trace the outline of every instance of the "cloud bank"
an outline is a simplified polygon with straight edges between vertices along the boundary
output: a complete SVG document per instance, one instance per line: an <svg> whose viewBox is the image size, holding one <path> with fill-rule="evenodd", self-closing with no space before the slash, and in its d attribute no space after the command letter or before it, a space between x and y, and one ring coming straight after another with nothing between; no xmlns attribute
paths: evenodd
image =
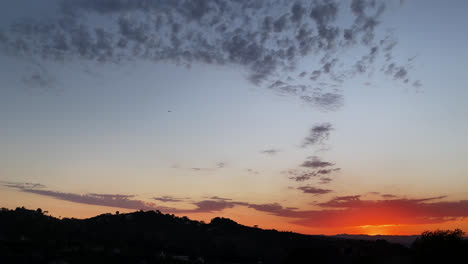
<svg viewBox="0 0 468 264"><path fill-rule="evenodd" d="M302 210L284 206L278 203L260 204L238 201L214 196L207 199L190 203L196 207L192 209L181 209L158 206L154 203L133 199L135 195L101 194L89 194L83 195L46 190L42 190L43 184L33 187L29 184L14 184L4 183L3 186L17 189L21 191L54 198L61 200L84 204L106 206L138 210L160 210L167 213L178 213L182 214L197 213L207 213L220 212L225 209L233 208L237 206L242 206L273 215L283 217L292 218L292 223L303 226L319 228L349 227L365 225L382 225L395 224L404 225L433 224L468 218L468 201L464 200L458 201L440 201L447 196L433 197L418 199L394 198L394 194L391 199L371 200L362 200L362 195L338 196L324 202L314 204L317 208L313 210ZM305 192L321 194L329 193L329 191L307 186L300 188Z"/></svg>
<svg viewBox="0 0 468 264"><path fill-rule="evenodd" d="M250 0L240 1L218 0L179 0L60 0L59 7L49 6L58 10L57 17L42 21L23 20L14 22L0 33L0 51L13 56L20 56L36 61L68 62L75 61L88 61L106 64L120 64L136 60L142 60L163 63L169 62L187 66L201 64L238 66L245 71L248 81L279 93L296 96L306 102L323 109L335 109L342 104L342 96L337 89L344 81L357 75L371 72L376 68L398 80L408 83L410 65L400 65L391 53L397 42L391 34L378 34L376 29L379 25L381 16L385 9L385 1L373 0L353 0L348 3L335 0L294 1L280 0ZM49 81L43 74L35 73L26 80L45 86ZM306 56L318 62L311 68L299 65ZM421 85L419 80L411 80L416 87ZM354 56L346 56L347 52L352 52ZM379 55L383 61L377 65Z"/></svg>

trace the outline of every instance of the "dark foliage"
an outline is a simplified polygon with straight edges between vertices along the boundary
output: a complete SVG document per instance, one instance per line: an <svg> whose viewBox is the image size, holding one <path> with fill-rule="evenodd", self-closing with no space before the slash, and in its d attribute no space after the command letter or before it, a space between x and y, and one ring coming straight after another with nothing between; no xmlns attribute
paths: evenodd
<svg viewBox="0 0 468 264"><path fill-rule="evenodd" d="M28 210L20 207L15 210L1 209L0 214L0 253L2 257L1 263L412 263L415 250L383 240L374 241L352 240L333 237L303 235L290 232L283 232L243 226L232 220L216 217L209 224L155 211L142 211L126 214L105 214L84 220L69 218L59 219L45 215L42 210ZM425 249L426 241L424 235L416 244L418 253Z"/></svg>
<svg viewBox="0 0 468 264"><path fill-rule="evenodd" d="M413 243L412 248L415 252L416 256L416 263L460 263L459 260L465 261L468 253L468 241L463 238L464 232L458 228L454 230L446 230L426 231L422 233L420 237Z"/></svg>

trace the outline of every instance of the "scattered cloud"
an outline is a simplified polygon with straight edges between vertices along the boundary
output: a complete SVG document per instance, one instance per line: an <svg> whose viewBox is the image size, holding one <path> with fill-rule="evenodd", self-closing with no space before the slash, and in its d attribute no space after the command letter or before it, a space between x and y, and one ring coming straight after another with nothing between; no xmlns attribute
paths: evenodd
<svg viewBox="0 0 468 264"><path fill-rule="evenodd" d="M41 189L46 187L45 185L38 183L28 183L14 182L4 181L0 181L0 185L11 188L25 189Z"/></svg>
<svg viewBox="0 0 468 264"><path fill-rule="evenodd" d="M398 196L391 194L382 194L381 196L386 199L391 199L399 197Z"/></svg>
<svg viewBox="0 0 468 264"><path fill-rule="evenodd" d="M242 1L216 0L178 2L170 0L153 1L143 0L94 0L59 0L58 18L45 21L22 20L14 22L9 28L0 33L0 51L14 56L54 62L89 61L105 64L120 64L137 60L156 62L168 62L189 66L193 64L236 65L247 71L247 79L257 85L268 87L281 93L297 96L306 102L323 109L336 110L342 103L342 95L333 91L317 91L313 82L321 80L340 85L345 79L367 72L377 66L397 80L407 81L410 67L406 65L400 66L391 54L397 42L391 34L377 37L375 30L379 25L381 15L385 10L385 0L353 0L350 5L337 0L297 1L278 0ZM315 56L319 62L313 69L300 68L298 62L307 56ZM41 74L32 74L27 80L43 85L48 85L49 80ZM353 20L345 25L338 17L343 14L350 14ZM346 54L351 49L356 60L347 67L348 60L354 60ZM375 65L380 54L386 59L384 65ZM293 74L301 77L310 76L300 80L284 77ZM364 52L361 56L354 55Z"/></svg>
<svg viewBox="0 0 468 264"><path fill-rule="evenodd" d="M194 167L192 168L191 169L191 170L196 171L209 171L213 169L208 168L204 168Z"/></svg>
<svg viewBox="0 0 468 264"><path fill-rule="evenodd" d="M330 175L337 171L342 170L339 168L331 168L327 169L305 170L295 169L291 169L284 172L283 173L288 175L289 177L288 178L297 182L300 182L307 181L315 177L320 177L320 183L322 184L329 183L334 179L330 178ZM318 160L313 160L310 162L315 162L315 164L307 164L315 168L320 168L320 166L324 165L328 165L333 166L333 164L326 162L325 162Z"/></svg>
<svg viewBox="0 0 468 264"><path fill-rule="evenodd" d="M340 168L335 168L331 169L321 169L317 171L317 174L326 175L330 174L336 171L340 171L342 169Z"/></svg>
<svg viewBox="0 0 468 264"><path fill-rule="evenodd" d="M317 176L317 172L315 171L308 171L294 170L290 170L286 172L288 174L293 176L288 177L288 178L297 182L300 182L309 180L312 178Z"/></svg>
<svg viewBox="0 0 468 264"><path fill-rule="evenodd" d="M328 139L331 131L334 130L333 126L329 123L324 123L320 124L316 124L309 130L309 134L304 140L302 147L307 147L313 145L321 144L326 140Z"/></svg>
<svg viewBox="0 0 468 264"><path fill-rule="evenodd" d="M252 169L246 169L247 172L253 174L259 174L259 171Z"/></svg>
<svg viewBox="0 0 468 264"><path fill-rule="evenodd" d="M212 212L221 211L225 209L232 208L235 206L240 205L249 205L246 203L240 202L236 202L225 200L205 200L197 202L192 203L198 207L195 209L190 209L185 212L189 212L199 213L203 212Z"/></svg>
<svg viewBox="0 0 468 264"><path fill-rule="evenodd" d="M59 192L47 190L31 189L25 188L20 190L23 192L32 193L44 196L52 197L61 200L84 204L104 206L123 208L129 209L140 210L166 210L167 208L163 207L159 207L153 203L140 200L130 199L135 196L131 195L123 195L93 194L79 194Z"/></svg>
<svg viewBox="0 0 468 264"><path fill-rule="evenodd" d="M267 149L265 150L260 151L261 154L274 155L275 155L281 151L277 149Z"/></svg>
<svg viewBox="0 0 468 264"><path fill-rule="evenodd" d="M307 158L309 159L305 161L301 164L302 167L311 168L315 169L328 167L336 165L335 164L330 162L324 161L322 161L319 157L315 156L312 156Z"/></svg>
<svg viewBox="0 0 468 264"><path fill-rule="evenodd" d="M341 94L328 92L326 93L314 93L311 95L303 95L299 97L304 101L314 106L315 106L319 109L324 110L328 110L332 111L337 109L343 105L343 97Z"/></svg>
<svg viewBox="0 0 468 264"><path fill-rule="evenodd" d="M209 197L209 199L216 200L223 200L226 201L231 200L233 199L225 198L216 196L213 196Z"/></svg>
<svg viewBox="0 0 468 264"><path fill-rule="evenodd" d="M154 197L151 199L156 200L162 202L176 202L176 203L180 202L184 202L187 200L183 198L177 198L170 196L162 196L160 197Z"/></svg>
<svg viewBox="0 0 468 264"><path fill-rule="evenodd" d="M298 187L297 189L302 191L303 193L310 194L318 195L325 194L332 192L332 190L316 188L317 187L307 186L300 186L302 187Z"/></svg>
<svg viewBox="0 0 468 264"><path fill-rule="evenodd" d="M138 210L156 210L173 211L174 209L166 207L160 207L153 203L134 199L135 195L107 194L98 194L94 193L84 194L79 194L45 190L45 186L41 184L19 183L5 183L4 186L17 189L22 192L35 194L54 198L60 200L83 204L104 206Z"/></svg>
<svg viewBox="0 0 468 264"><path fill-rule="evenodd" d="M320 180L319 184L326 184L330 183L333 179L328 177L321 177Z"/></svg>

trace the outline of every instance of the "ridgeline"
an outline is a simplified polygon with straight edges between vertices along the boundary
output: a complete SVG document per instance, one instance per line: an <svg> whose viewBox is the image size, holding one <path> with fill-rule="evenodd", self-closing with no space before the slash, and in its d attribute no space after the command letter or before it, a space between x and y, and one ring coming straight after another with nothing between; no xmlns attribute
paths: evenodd
<svg viewBox="0 0 468 264"><path fill-rule="evenodd" d="M291 232L283 232L243 226L230 219L217 217L206 223L155 211L141 211L125 214L104 214L89 219L59 218L45 215L41 209L33 210L18 208L11 210L3 208L0 212L0 245L1 263L153 263L295 263L425 263L443 258L445 263L452 263L451 259L468 252L467 241L458 239L460 235L438 242L450 246L442 247L436 243L431 244L425 243L424 239L417 239L410 248L381 239L370 241L335 237L304 235ZM429 247L437 247L436 252Z"/></svg>

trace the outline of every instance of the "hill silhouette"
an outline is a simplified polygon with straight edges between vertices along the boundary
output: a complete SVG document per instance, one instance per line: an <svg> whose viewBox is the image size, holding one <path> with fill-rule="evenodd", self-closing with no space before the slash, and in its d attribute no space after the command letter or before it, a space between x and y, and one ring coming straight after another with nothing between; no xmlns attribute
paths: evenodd
<svg viewBox="0 0 468 264"><path fill-rule="evenodd" d="M45 215L41 209L33 210L18 208L11 210L3 208L0 212L0 245L1 263L412 263L422 259L419 254L425 250L431 237L419 242L417 247L409 248L399 244L394 244L381 239L375 241L357 240L335 237L304 235L291 232L282 232L241 225L230 219L217 217L206 223L155 211L140 211L124 214L103 214L89 219L59 218ZM463 250L467 248L464 240L456 250Z"/></svg>

